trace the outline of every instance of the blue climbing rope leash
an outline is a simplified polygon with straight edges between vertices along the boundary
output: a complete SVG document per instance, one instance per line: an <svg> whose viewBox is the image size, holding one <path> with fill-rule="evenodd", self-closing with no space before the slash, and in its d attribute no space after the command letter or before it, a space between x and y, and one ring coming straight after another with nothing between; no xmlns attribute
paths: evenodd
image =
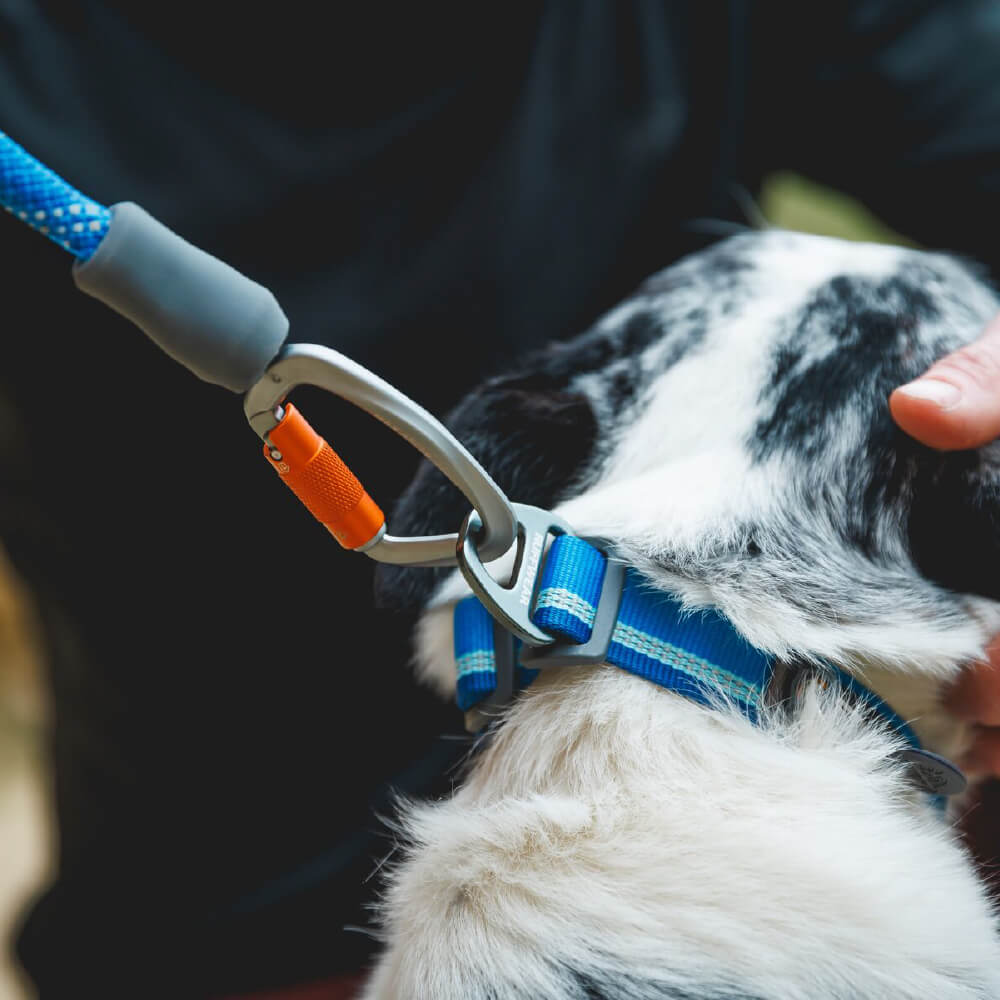
<svg viewBox="0 0 1000 1000"><path fill-rule="evenodd" d="M87 197L33 157L5 133L0 132L0 206L81 260L89 259L107 233L112 214L106 207Z"/></svg>

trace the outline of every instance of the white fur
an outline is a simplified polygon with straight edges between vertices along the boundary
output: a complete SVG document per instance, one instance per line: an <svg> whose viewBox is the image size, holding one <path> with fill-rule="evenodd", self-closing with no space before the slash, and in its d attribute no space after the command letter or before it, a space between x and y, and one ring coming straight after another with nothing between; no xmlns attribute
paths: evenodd
<svg viewBox="0 0 1000 1000"><path fill-rule="evenodd" d="M388 948L367 997L485 997L476 983L492 983L501 998L569 996L552 961L587 971L611 956L640 979L710 997L727 986L744 990L740 995L810 1000L820 997L959 998L1000 992L1000 958L989 908L966 859L936 815L910 792L887 760L893 744L854 716L815 694L795 727L755 728L736 715L702 709L614 669L547 677L516 706L498 738L451 801L410 814L411 857L394 875L386 902ZM970 977L967 986L948 984L955 971ZM864 984L865 992L849 992L852 983Z"/></svg>
<svg viewBox="0 0 1000 1000"><path fill-rule="evenodd" d="M891 757L897 742L833 696L813 688L794 718L776 714L755 728L733 710L704 708L610 667L546 672L513 706L493 742L473 763L466 781L448 802L409 809L400 827L405 858L390 875L383 911L386 950L364 995L370 1000L582 999L581 973L600 997L943 1000L1000 996L1000 942L988 897L950 827L908 784ZM940 687L1000 629L999 605L973 596L930 614L935 587L919 580L903 546L886 540L887 558L877 565L839 544L821 520L802 516L801 563L783 567L785 584L822 572L891 599L891 613L876 621L831 616L807 600L791 603L747 569L701 578L663 568L662 552L693 566L705 563L750 520L790 531L810 500L781 455L754 464L745 450L746 432L757 418L774 330L823 283L838 274L891 275L909 251L778 234L761 240L759 267L771 280L758 288L752 305L713 324L706 340L651 381L644 410L610 435L593 484L557 510L578 530L615 539L616 551L690 606L720 608L751 642L778 655L830 659L854 671L909 719L930 747L951 755L968 746L969 732L939 708ZM457 573L441 586L417 631L417 672L445 695L454 690L450 608L467 590ZM998 301L957 265L934 258L961 288L972 326L988 318ZM832 472L827 481L832 497L853 487ZM605 318L608 326L620 322L628 305ZM655 344L642 360L656 370ZM864 431L846 426L845 442Z"/></svg>

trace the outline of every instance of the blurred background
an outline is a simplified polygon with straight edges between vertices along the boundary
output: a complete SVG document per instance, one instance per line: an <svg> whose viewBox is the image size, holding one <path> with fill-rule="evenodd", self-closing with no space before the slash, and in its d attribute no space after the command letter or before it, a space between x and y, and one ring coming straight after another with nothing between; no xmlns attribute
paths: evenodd
<svg viewBox="0 0 1000 1000"><path fill-rule="evenodd" d="M0 962L0 1000L25 1000L33 994L10 956L9 941L24 905L50 875L54 846L51 817L50 773L46 757L46 733L50 717L46 694L45 666L40 655L32 600L0 551L0 935L5 943ZM748 200L747 211L774 226L858 240L900 243L910 242L882 224L853 199L792 174L778 174L766 179L757 207Z"/></svg>

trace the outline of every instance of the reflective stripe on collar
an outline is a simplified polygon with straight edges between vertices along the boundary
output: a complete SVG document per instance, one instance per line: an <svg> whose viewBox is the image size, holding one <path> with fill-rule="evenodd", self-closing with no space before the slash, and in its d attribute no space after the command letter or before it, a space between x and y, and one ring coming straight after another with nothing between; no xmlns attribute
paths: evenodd
<svg viewBox="0 0 1000 1000"><path fill-rule="evenodd" d="M539 580L531 617L534 624L555 638L560 656L551 655L552 647L526 648L497 626L477 598L469 597L457 603L453 622L457 670L456 700L462 711L503 707L515 690L528 686L545 666L570 662L611 664L704 705L730 703L754 722L776 671L774 658L749 644L722 615L713 610L686 610L676 598L653 587L635 568L625 568L619 594L609 595L605 582L611 564L598 547L576 536L560 535L552 542ZM923 768L920 784L925 791L953 794L965 786L957 767L922 749L914 731L883 699L841 669L829 664L819 675L835 680L847 695L905 740L911 772ZM594 646L595 626L607 632L596 653L575 661L573 651ZM602 612L605 601L618 600L613 616ZM476 713L476 728L488 719L488 713Z"/></svg>

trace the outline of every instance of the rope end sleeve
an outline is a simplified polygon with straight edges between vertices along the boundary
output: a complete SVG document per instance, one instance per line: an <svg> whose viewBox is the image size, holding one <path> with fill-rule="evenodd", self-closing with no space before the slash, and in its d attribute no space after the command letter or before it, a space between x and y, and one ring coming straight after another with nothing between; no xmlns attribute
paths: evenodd
<svg viewBox="0 0 1000 1000"><path fill-rule="evenodd" d="M90 259L75 262L72 275L78 287L137 324L160 348L203 380L223 386L235 392L244 392L260 378L281 347L287 335L288 321L271 292L211 255L182 239L135 204L124 202L112 207L109 229Z"/></svg>

